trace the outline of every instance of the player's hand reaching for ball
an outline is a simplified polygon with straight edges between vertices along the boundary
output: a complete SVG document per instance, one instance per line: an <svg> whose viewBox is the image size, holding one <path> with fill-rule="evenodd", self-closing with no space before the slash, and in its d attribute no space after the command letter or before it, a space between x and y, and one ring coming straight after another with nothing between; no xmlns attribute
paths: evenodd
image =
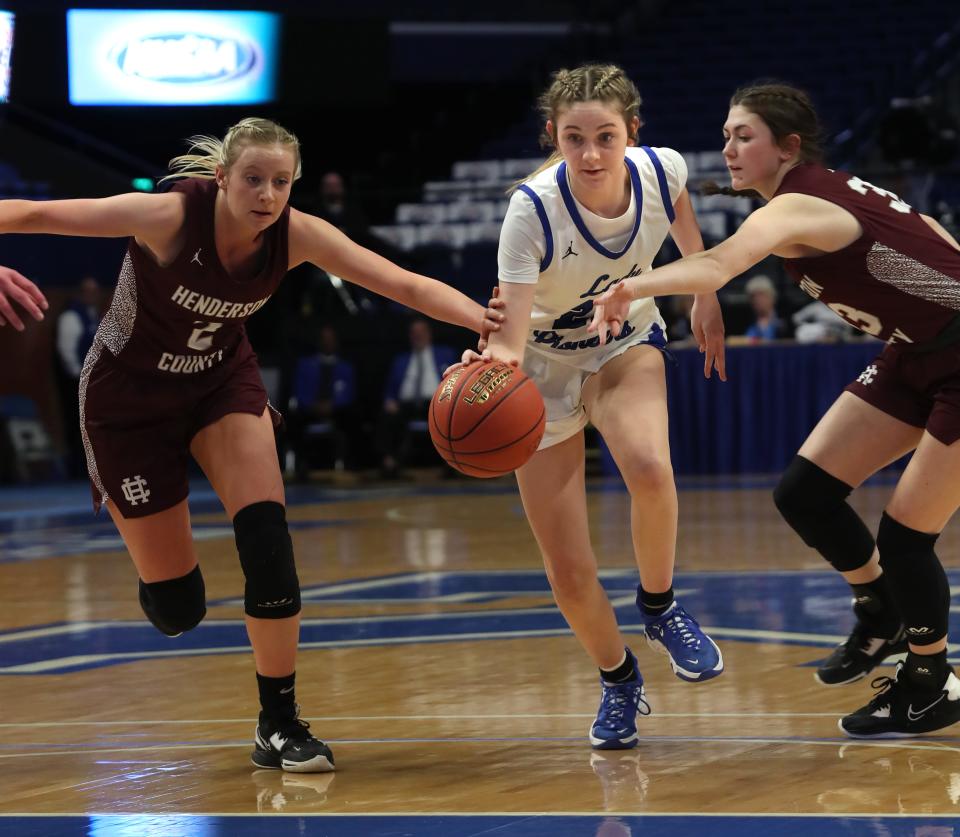
<svg viewBox="0 0 960 837"><path fill-rule="evenodd" d="M617 283L594 300L593 316L588 328L588 332L598 334L600 339L600 345L605 345L608 339L618 337L627 318L631 302L636 298L636 280L632 278Z"/></svg>
<svg viewBox="0 0 960 837"><path fill-rule="evenodd" d="M494 287L490 298L485 309L480 338L476 350L466 349L463 353L460 362L451 365L444 370L442 377L445 377L455 370L479 362L488 362L496 360L501 360L517 367L520 363L515 359L511 360L502 358L494 357L488 346L488 340L491 332L500 330L501 324L506 319L503 312L505 301L499 298L499 287Z"/></svg>
<svg viewBox="0 0 960 837"><path fill-rule="evenodd" d="M502 312L505 302L499 298L499 287L494 287L491 298L488 302L481 325L480 336L478 343L477 351L482 352L486 349L490 333L499 330L506 316Z"/></svg>
<svg viewBox="0 0 960 837"><path fill-rule="evenodd" d="M35 284L15 270L0 265L0 326L9 324L19 331L23 331L25 327L21 318L11 303L15 302L36 320L41 321L45 318L43 312L50 306L43 294Z"/></svg>
<svg viewBox="0 0 960 837"><path fill-rule="evenodd" d="M691 315L691 327L700 352L704 354L704 376L709 379L713 368L717 371L721 380L726 382L725 359L725 331L721 309L715 293L704 293L696 296Z"/></svg>
<svg viewBox="0 0 960 837"><path fill-rule="evenodd" d="M489 348L484 348L482 352L478 352L471 349L464 350L460 361L451 365L444 370L442 377L445 377L457 369L467 366L477 362L486 362L491 360L491 354Z"/></svg>
<svg viewBox="0 0 960 837"><path fill-rule="evenodd" d="M494 356L489 348L484 348L482 352L478 352L471 349L466 349L463 353L460 362L452 364L444 370L442 377L445 377L459 368L469 366L475 363L482 362L501 362L515 367L519 367L519 359L515 358L502 358Z"/></svg>

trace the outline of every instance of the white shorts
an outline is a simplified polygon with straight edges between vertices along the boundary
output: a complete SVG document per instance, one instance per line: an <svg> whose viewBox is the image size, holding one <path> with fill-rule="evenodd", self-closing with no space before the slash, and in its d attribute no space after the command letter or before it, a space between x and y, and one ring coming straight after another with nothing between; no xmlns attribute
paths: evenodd
<svg viewBox="0 0 960 837"><path fill-rule="evenodd" d="M562 363L532 349L528 345L522 366L523 370L535 383L543 398L546 412L546 428L538 450L546 449L570 438L579 432L587 425L589 420L582 402L582 387L594 371ZM637 339L629 339L604 359L604 363L636 346L650 345L664 351L666 344L665 333L659 328L654 328L647 333L639 332Z"/></svg>

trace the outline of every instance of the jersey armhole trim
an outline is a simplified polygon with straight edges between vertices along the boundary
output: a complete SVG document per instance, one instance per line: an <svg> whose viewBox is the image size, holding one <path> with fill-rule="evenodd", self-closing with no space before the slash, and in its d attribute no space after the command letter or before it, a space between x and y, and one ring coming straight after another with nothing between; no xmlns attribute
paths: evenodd
<svg viewBox="0 0 960 837"><path fill-rule="evenodd" d="M670 199L669 190L665 173L662 163L654 151L648 146L641 146L641 148L649 157L654 167L658 182L665 211L671 226L674 222L676 217L674 208Z"/></svg>
<svg viewBox="0 0 960 837"><path fill-rule="evenodd" d="M532 201L543 230L545 238L545 254L543 259L540 264L540 273L545 272L551 263L553 256L553 239L552 232L547 214L544 206L540 198L530 187L525 184L521 184L518 188L526 194Z"/></svg>

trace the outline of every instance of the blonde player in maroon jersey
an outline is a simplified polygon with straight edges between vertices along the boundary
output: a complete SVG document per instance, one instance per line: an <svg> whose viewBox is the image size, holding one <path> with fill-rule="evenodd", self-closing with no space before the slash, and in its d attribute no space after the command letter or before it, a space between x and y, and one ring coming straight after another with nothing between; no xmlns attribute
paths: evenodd
<svg viewBox="0 0 960 837"><path fill-rule="evenodd" d="M192 539L187 499L189 455L200 464L233 522L245 587L246 626L253 648L261 706L252 760L257 766L299 772L332 772L335 763L330 749L311 734L294 698L294 673L299 631L300 591L286 519L284 491L274 439L276 413L270 405L242 323L270 298L286 271L306 261L428 315L487 335L500 317L443 283L405 270L359 246L328 223L288 207L289 192L301 169L297 137L267 119L245 119L230 129L223 140L195 136L191 152L170 162L178 182L165 194L127 194L98 200L0 201L0 232L131 238L114 297L85 362L80 385L81 423L95 505L106 504L139 573L139 599L145 613L158 630L173 637L196 626L205 614L205 590ZM9 268L0 268L0 317L22 329L11 300L38 319L46 302L34 285Z"/></svg>
<svg viewBox="0 0 960 837"><path fill-rule="evenodd" d="M960 721L960 683L946 659L950 593L948 581L933 546L960 500L960 246L935 220L917 213L894 194L846 173L821 166L818 118L806 93L788 85L757 83L735 92L724 128L724 153L734 194L750 190L768 202L750 215L734 236L711 249L623 282L600 297L591 328L605 337L618 334L629 301L640 296L714 291L771 253L782 257L791 276L801 287L860 330L888 341L880 355L841 395L807 439L775 489L774 500L787 522L843 575L853 588L857 623L851 635L820 668L816 677L828 686L862 678L892 652L910 649L892 677L877 678L872 702L840 720L841 730L853 737L907 736L939 730ZM854 487L909 451L915 451L883 514L876 540L845 500Z"/></svg>

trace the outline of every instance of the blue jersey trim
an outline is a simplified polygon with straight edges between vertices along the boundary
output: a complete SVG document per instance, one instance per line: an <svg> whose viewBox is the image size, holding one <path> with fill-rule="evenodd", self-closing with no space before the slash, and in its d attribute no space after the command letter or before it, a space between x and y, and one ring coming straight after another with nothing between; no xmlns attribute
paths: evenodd
<svg viewBox="0 0 960 837"><path fill-rule="evenodd" d="M676 217L674 208L670 199L669 191L665 173L661 162L655 152L649 146L641 146L642 150L648 155L655 169L659 185L664 208L671 225L674 223Z"/></svg>
<svg viewBox="0 0 960 837"><path fill-rule="evenodd" d="M645 343L655 346L657 348L665 350L667 341L665 333L658 323L653 323L647 339Z"/></svg>
<svg viewBox="0 0 960 837"><path fill-rule="evenodd" d="M631 247L639 230L641 221L643 198L643 191L636 165L629 158L625 158L625 162L630 175L633 191L636 198L636 216L633 230L623 249L619 252L614 252L605 248L595 239L586 226L580 215L566 177L566 163L564 162L557 168L556 179L566 208L577 229L586 242L597 252L609 259L617 259L623 256Z"/></svg>
<svg viewBox="0 0 960 837"><path fill-rule="evenodd" d="M547 214L544 206L540 198L530 187L525 184L521 184L518 188L530 197L534 205L535 209L544 231L545 239L545 254L540 266L540 272L543 273L549 266L552 261L553 255L553 239L552 232Z"/></svg>

